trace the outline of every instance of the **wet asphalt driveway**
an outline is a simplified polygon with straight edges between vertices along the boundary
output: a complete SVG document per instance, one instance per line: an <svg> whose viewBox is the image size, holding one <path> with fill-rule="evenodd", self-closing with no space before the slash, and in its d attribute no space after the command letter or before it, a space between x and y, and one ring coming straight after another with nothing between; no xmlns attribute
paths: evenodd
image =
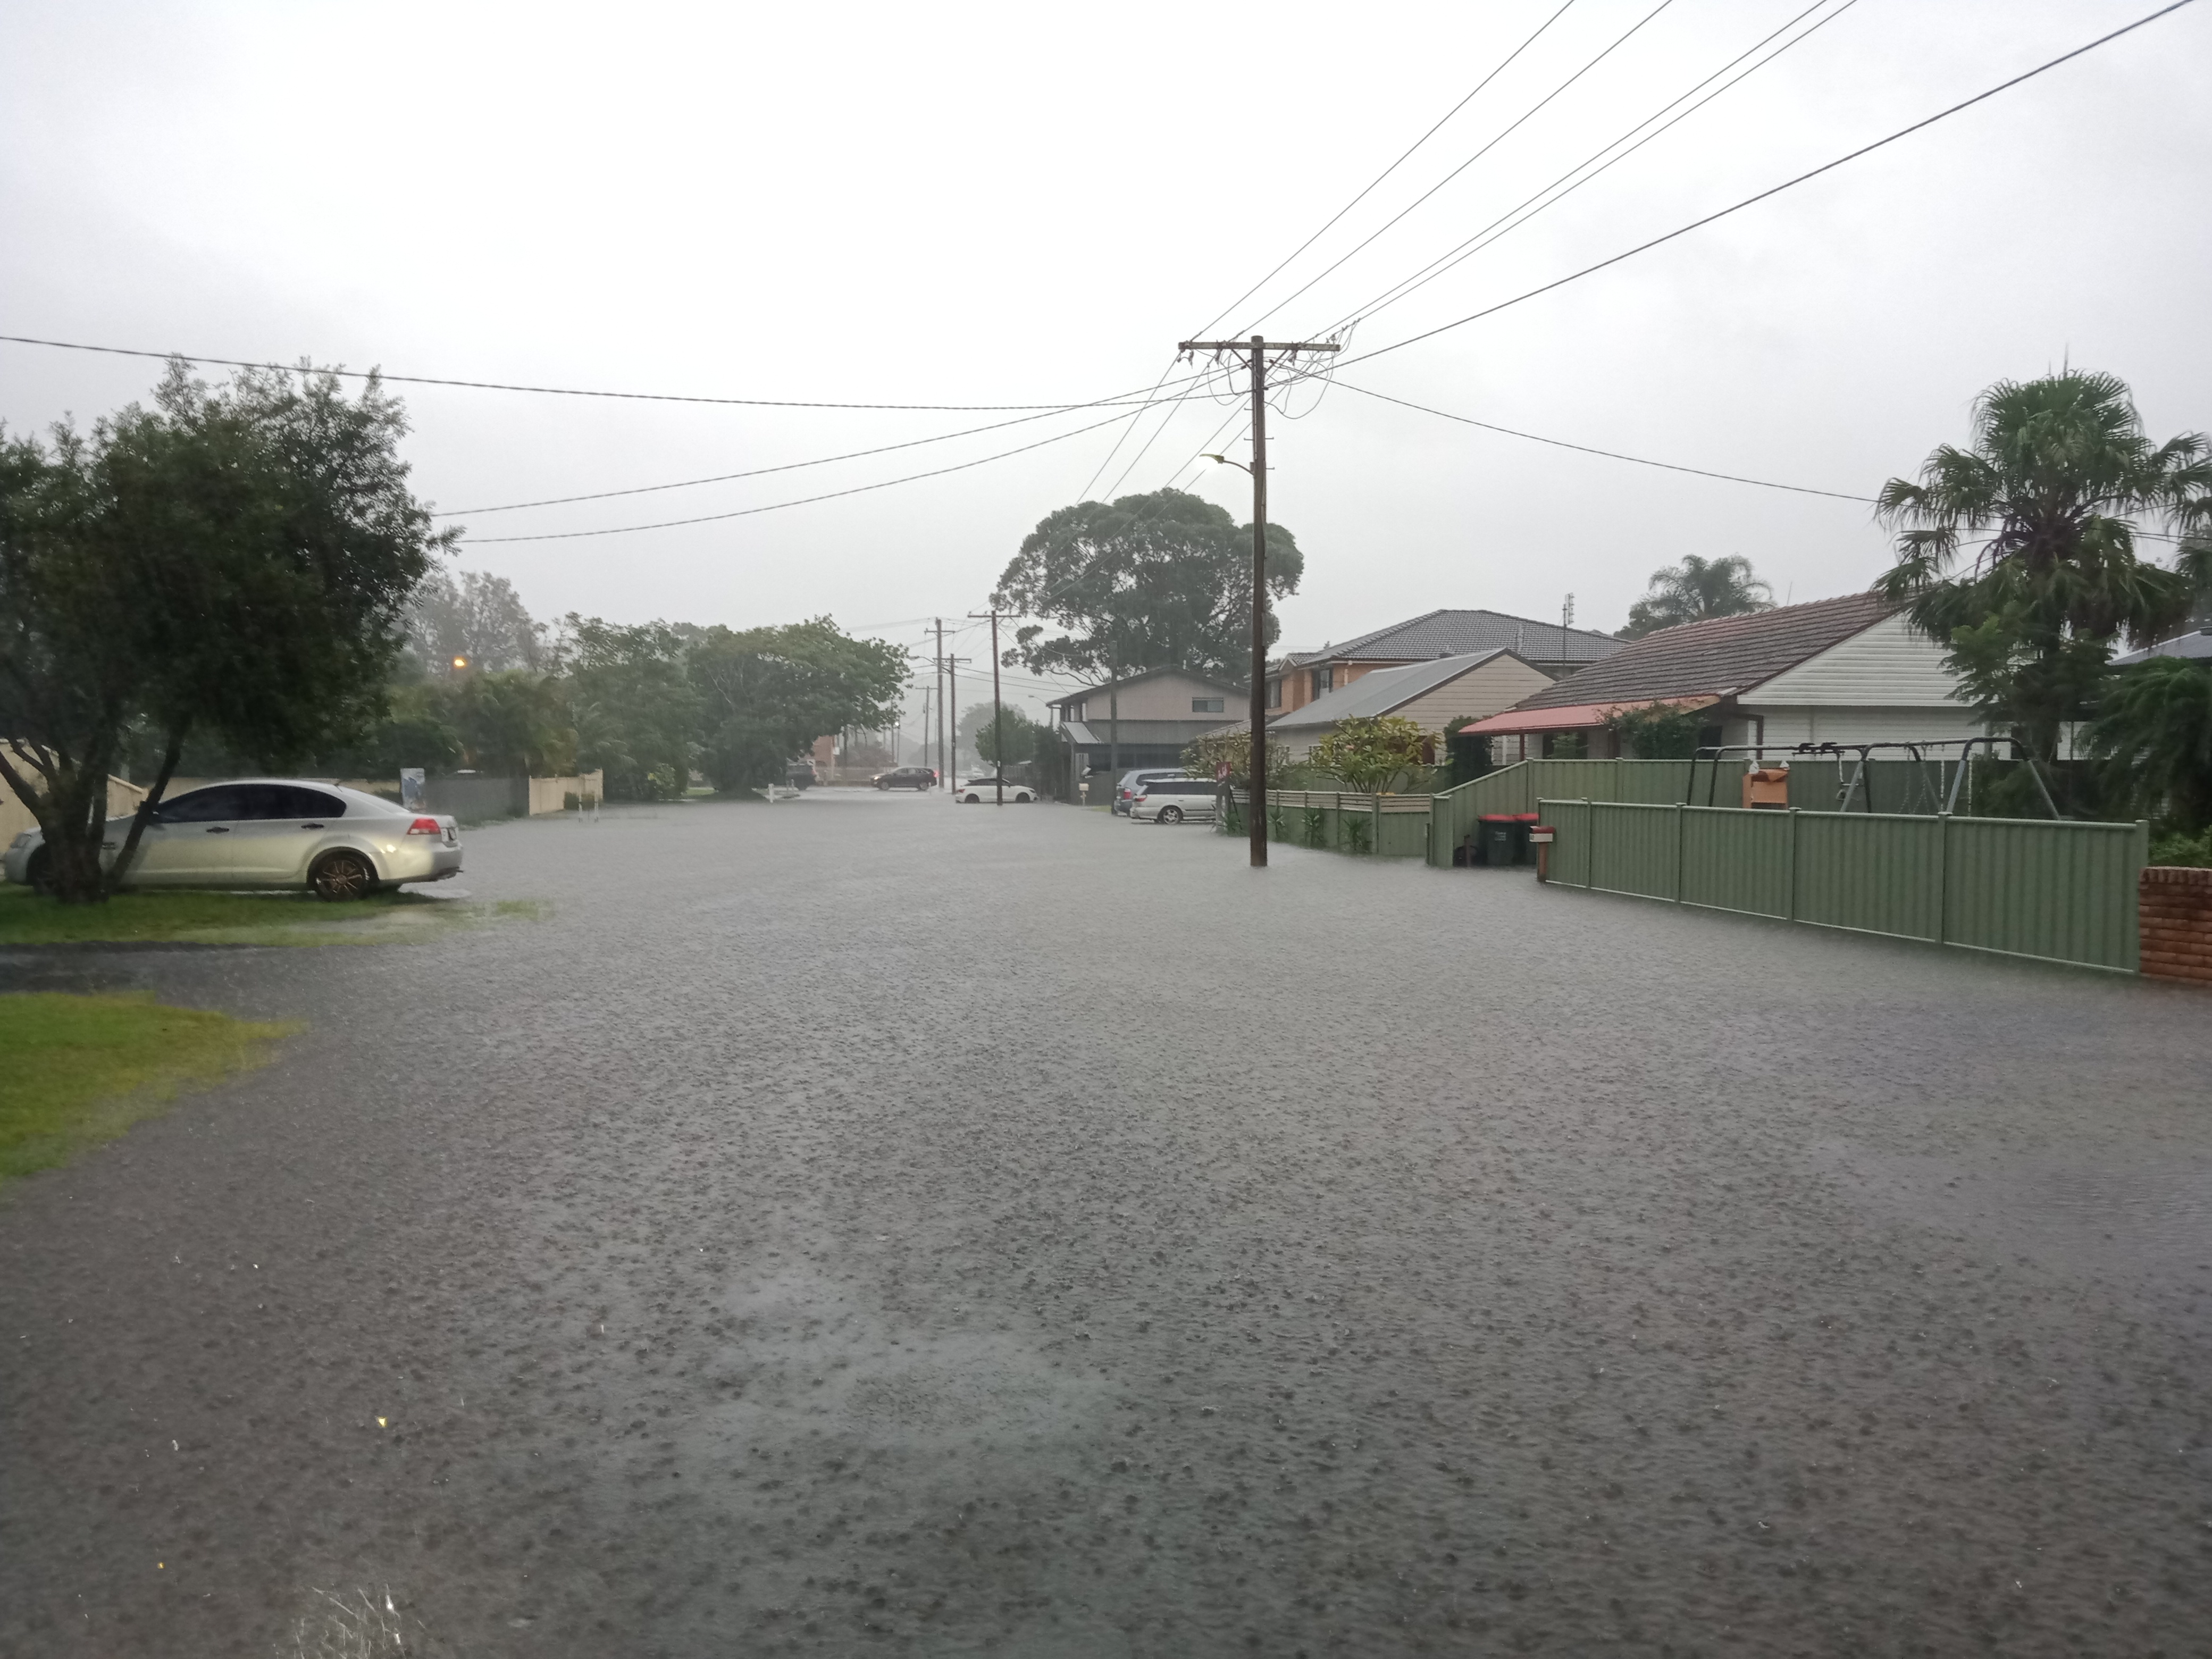
<svg viewBox="0 0 2212 1659"><path fill-rule="evenodd" d="M413 1650L455 1656L2209 1653L2212 1634L2212 999L2197 993L1538 888L1522 872L1449 872L1287 850L1261 876L1226 840L1073 811L820 792L791 806L702 805L502 827L469 837L473 895L549 900L552 915L374 950L15 953L0 983L144 987L174 1000L310 1022L274 1063L0 1200L0 1654L287 1655L318 1591L390 1593Z"/></svg>

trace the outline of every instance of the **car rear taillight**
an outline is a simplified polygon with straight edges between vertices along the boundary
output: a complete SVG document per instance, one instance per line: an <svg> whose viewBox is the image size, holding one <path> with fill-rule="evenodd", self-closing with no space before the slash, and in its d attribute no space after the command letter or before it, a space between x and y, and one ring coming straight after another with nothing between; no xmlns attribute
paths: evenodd
<svg viewBox="0 0 2212 1659"><path fill-rule="evenodd" d="M405 833L410 836L443 836L443 828L434 817L416 817Z"/></svg>

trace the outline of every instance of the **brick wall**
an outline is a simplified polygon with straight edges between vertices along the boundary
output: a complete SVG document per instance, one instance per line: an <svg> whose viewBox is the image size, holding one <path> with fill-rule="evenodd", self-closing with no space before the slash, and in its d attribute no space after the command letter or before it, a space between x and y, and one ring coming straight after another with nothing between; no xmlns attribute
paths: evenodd
<svg viewBox="0 0 2212 1659"><path fill-rule="evenodd" d="M2142 870L2139 887L2142 972L2144 976L2212 985L2212 868L2154 866Z"/></svg>

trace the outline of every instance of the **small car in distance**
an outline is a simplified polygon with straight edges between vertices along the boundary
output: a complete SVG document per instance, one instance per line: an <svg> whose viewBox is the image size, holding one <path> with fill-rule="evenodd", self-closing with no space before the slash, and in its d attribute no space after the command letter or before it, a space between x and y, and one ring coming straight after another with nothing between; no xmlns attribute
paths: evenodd
<svg viewBox="0 0 2212 1659"><path fill-rule="evenodd" d="M1116 814L1129 815L1133 800L1144 783L1153 780L1179 778L1185 775L1179 768L1130 770L1122 775L1112 804L1112 811Z"/></svg>
<svg viewBox="0 0 2212 1659"><path fill-rule="evenodd" d="M907 765L876 775L871 781L875 788L886 791L896 788L909 788L923 791L937 787L938 775L933 768Z"/></svg>
<svg viewBox="0 0 2212 1659"><path fill-rule="evenodd" d="M308 889L329 902L363 897L380 886L448 879L462 872L462 853L455 818L416 812L374 795L331 785L287 780L238 780L194 789L159 804L146 823L125 884L134 889L191 888L222 890ZM17 836L0 857L0 872L11 883L42 886L46 854L42 832L33 830ZM103 866L112 868L129 835L132 817L107 819L100 848Z"/></svg>
<svg viewBox="0 0 2212 1659"><path fill-rule="evenodd" d="M1185 822L1212 823L1218 813L1218 785L1211 780L1187 776L1155 778L1140 784L1129 808L1132 821L1174 824Z"/></svg>
<svg viewBox="0 0 2212 1659"><path fill-rule="evenodd" d="M997 801L1000 798L1000 779L994 775L970 779L957 787L957 798L960 804L970 805ZM1038 797L1033 787L1006 780L1004 783L1004 799L1010 804L1034 802Z"/></svg>

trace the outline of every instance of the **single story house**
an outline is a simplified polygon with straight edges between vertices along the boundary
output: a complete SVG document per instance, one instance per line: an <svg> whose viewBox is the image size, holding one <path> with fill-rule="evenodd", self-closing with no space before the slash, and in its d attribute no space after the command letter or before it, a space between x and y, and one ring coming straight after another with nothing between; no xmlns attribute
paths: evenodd
<svg viewBox="0 0 2212 1659"><path fill-rule="evenodd" d="M1440 609L1319 650L1285 653L1271 669L1267 684L1268 707L1291 712L1371 672L1413 663L1505 650L1555 681L1620 651L1626 642L1606 634L1480 609Z"/></svg>
<svg viewBox="0 0 2212 1659"><path fill-rule="evenodd" d="M1392 715L1412 720L1431 737L1440 737L1453 720L1491 714L1553 683L1550 676L1508 649L1494 649L1366 672L1348 685L1332 690L1298 708L1272 717L1269 726L1271 740L1281 742L1290 760L1301 760L1346 718Z"/></svg>
<svg viewBox="0 0 2212 1659"><path fill-rule="evenodd" d="M1942 647L1911 628L1898 605L1869 592L1654 631L1567 680L1543 689L1469 729L1492 737L1501 762L1555 752L1570 738L1589 757L1611 757L1618 747L1603 722L1613 714L1658 703L1704 711L1703 744L1787 748L1799 744L1955 740L1982 735L1984 730L1944 664Z"/></svg>
<svg viewBox="0 0 2212 1659"><path fill-rule="evenodd" d="M1182 765L1184 750L1200 735L1220 728L1249 706L1249 692L1243 688L1197 672L1165 668L1148 671L1089 687L1048 702L1057 733L1075 750L1073 775L1079 780L1089 773Z"/></svg>

